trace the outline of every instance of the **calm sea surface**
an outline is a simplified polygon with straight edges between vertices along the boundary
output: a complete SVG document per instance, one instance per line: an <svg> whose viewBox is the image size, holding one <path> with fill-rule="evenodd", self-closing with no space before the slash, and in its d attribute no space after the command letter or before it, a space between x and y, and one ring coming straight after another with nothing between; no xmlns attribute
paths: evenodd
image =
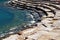
<svg viewBox="0 0 60 40"><path fill-rule="evenodd" d="M4 3L8 0L0 0L0 33L3 33L8 30L19 25L24 24L22 23L27 23L27 22L32 20L32 18L30 16L29 18L27 14L31 13L26 10L19 10L12 8L7 7Z"/></svg>

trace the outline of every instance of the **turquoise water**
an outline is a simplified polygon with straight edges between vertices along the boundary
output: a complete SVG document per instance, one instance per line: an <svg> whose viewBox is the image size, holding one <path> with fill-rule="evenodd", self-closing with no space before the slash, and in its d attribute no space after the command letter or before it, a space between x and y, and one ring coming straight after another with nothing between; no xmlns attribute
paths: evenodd
<svg viewBox="0 0 60 40"><path fill-rule="evenodd" d="M19 10L5 6L4 2L8 1L6 0L0 0L0 33L5 33L3 32L9 30L9 29L14 27L18 27L18 25L22 25L23 23L27 23L27 22L32 20L31 16L29 19L27 15L27 14L31 13L26 10Z"/></svg>

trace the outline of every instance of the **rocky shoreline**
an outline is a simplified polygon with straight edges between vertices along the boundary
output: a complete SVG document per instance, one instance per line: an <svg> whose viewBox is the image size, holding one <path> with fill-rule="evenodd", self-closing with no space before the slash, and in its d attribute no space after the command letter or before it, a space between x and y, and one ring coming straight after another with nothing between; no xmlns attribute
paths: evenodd
<svg viewBox="0 0 60 40"><path fill-rule="evenodd" d="M23 31L22 29L16 33L11 35L8 36L10 37L3 38L0 40L60 40L60 4L56 3L46 2L32 2L28 1L30 2L24 1L17 1L13 0L15 1L9 1L7 5L10 7L11 7L21 10L27 10L31 12L30 14L32 15L35 20L33 20L37 22L31 25L28 25L24 26ZM25 30L25 28L26 28L26 29Z"/></svg>

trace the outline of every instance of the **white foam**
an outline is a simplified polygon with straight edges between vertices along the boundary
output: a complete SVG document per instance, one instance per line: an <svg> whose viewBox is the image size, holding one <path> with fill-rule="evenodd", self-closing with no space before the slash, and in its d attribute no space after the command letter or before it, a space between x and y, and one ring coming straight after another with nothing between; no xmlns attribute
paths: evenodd
<svg viewBox="0 0 60 40"><path fill-rule="evenodd" d="M26 18L32 18L32 20L35 20L33 15L29 14L27 14L28 17Z"/></svg>
<svg viewBox="0 0 60 40"><path fill-rule="evenodd" d="M30 21L31 24L35 23L35 21Z"/></svg>
<svg viewBox="0 0 60 40"><path fill-rule="evenodd" d="M9 34L13 34L15 32L9 32Z"/></svg>
<svg viewBox="0 0 60 40"><path fill-rule="evenodd" d="M13 30L17 28L18 27L14 27L14 28L9 29L12 30Z"/></svg>

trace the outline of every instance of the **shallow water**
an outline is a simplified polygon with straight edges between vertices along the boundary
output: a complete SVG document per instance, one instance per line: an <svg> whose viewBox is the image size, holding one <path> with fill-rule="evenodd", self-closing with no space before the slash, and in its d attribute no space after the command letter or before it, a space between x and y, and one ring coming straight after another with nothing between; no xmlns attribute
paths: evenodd
<svg viewBox="0 0 60 40"><path fill-rule="evenodd" d="M22 25L23 23L27 23L32 20L33 20L30 16L29 18L27 14L31 13L27 10L19 10L9 7L5 6L5 4L4 3L8 0L0 0L0 34L3 33L8 30L15 27L18 27L18 25Z"/></svg>

